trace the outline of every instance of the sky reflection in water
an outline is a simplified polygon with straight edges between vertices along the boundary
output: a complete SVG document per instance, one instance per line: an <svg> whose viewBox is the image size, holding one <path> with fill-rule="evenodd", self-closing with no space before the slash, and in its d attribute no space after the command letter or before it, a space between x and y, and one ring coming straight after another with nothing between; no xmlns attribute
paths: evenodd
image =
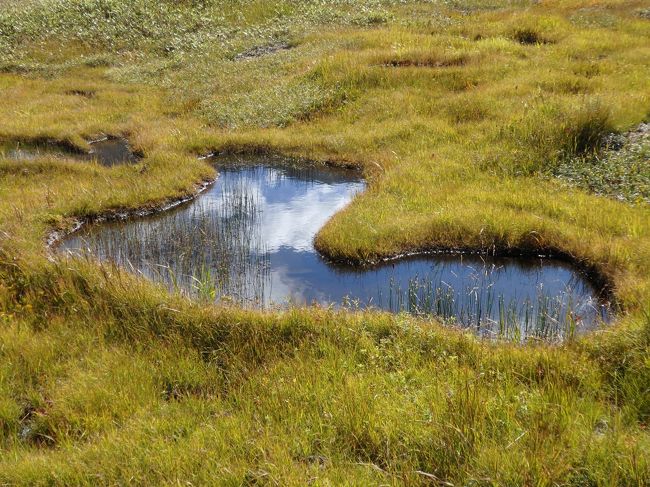
<svg viewBox="0 0 650 487"><path fill-rule="evenodd" d="M520 332L531 334L530 328L553 326L566 329L568 315L583 328L597 324L603 311L590 284L568 264L552 260L446 255L408 258L367 269L337 266L326 263L313 248L313 237L331 216L346 206L365 185L356 173L319 167L296 167L285 165L242 165L220 167L220 176L214 186L188 205L151 217L88 227L63 241L62 248L76 253L87 250L104 260L108 259L196 294L212 296L217 300L225 296L246 306L263 307L281 304L338 304L436 314L448 319L454 318L463 325L492 330L516 322Z"/></svg>

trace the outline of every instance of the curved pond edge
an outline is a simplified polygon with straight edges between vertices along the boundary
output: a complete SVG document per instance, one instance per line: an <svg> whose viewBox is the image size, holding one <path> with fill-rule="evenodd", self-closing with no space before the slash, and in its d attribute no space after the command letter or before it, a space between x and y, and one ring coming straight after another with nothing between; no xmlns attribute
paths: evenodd
<svg viewBox="0 0 650 487"><path fill-rule="evenodd" d="M120 135L100 133L99 135L89 138L82 138L87 145L87 149L68 139L58 139L45 136L25 137L0 137L0 148L4 145L16 145L19 149L22 144L27 148L44 149L54 152L53 156L65 156L74 159L78 159L82 162L89 162L94 156L104 167L111 167L122 164L121 162L117 164L113 161L106 163L102 162L102 157L108 156L99 154L98 158L93 146L109 142L116 142L121 143L124 148L128 153L128 157L122 162L131 164L136 164L141 162L144 157L144 152L139 149L134 149L131 144L128 135ZM42 156L47 158L48 152L44 152ZM56 154L57 150L61 154Z"/></svg>
<svg viewBox="0 0 650 487"><path fill-rule="evenodd" d="M194 200L218 181L219 173L215 177L201 180L189 191L185 195L175 198L169 198L158 204L145 203L141 206L127 209L110 209L82 217L76 216L63 217L72 222L67 229L55 229L48 233L45 239L45 246L51 257L58 244L64 239L87 225L109 222L122 221L149 216L170 210ZM262 149L255 148L251 150L237 151L238 150L213 151L198 155L196 159L207 162L217 157L234 156L261 156L273 158L276 162L281 161L291 161L303 164L310 164L355 171L362 175L362 166L349 163L344 164L332 161L316 161L306 158L287 156ZM319 251L323 258L330 262L335 262ZM69 143L78 150L73 143ZM342 260L339 264L346 264Z"/></svg>
<svg viewBox="0 0 650 487"><path fill-rule="evenodd" d="M134 218L139 218L149 216L167 211L192 201L208 189L218 180L218 176L213 178L203 180L194 186L194 190L183 196L175 198L170 198L159 204L143 204L142 206L128 209L110 209L97 214L80 217L68 217L72 222L70 228L64 229L56 229L50 232L46 238L46 248L53 258L52 252L63 239L76 232L86 225L102 223L114 221L122 221Z"/></svg>
<svg viewBox="0 0 650 487"><path fill-rule="evenodd" d="M606 300L616 313L620 312L620 305L616 297L614 283L599 269L598 265L576 257L568 252L555 249L522 250L514 248L508 249L493 248L492 250L472 247L432 248L417 249L364 260L356 259L340 259L332 258L321 248L314 246L319 254L329 263L336 265L357 267L361 269L370 268L397 261L402 259L442 255L458 255L515 258L551 259L566 263L572 266L590 282L594 285L598 292L599 299Z"/></svg>
<svg viewBox="0 0 650 487"><path fill-rule="evenodd" d="M357 267L361 269L374 267L407 258L440 255L461 255L554 259L573 265L598 291L598 299L607 302L613 312L614 322L623 309L616 296L614 283L596 264L577 257L568 252L553 248L543 248L531 250L524 250L515 248L501 249L495 246L489 249L470 247L436 248L420 248L365 260L357 259L334 258L318 246L314 245L315 251L328 263L333 265ZM194 189L181 197L168 199L158 205L143 204L142 206L129 209L110 209L100 213L83 217L73 217L71 228L54 230L46 236L46 248L49 260L57 260L54 252L58 244L64 239L87 225L109 222L121 221L149 216L167 211L193 201L218 181L219 173L214 178L204 179L195 184ZM275 162L279 161L327 166L337 169L345 169L357 171L363 175L363 166L335 161L319 161L302 157L286 156L276 152L268 152L259 147L253 150L233 151L214 151L198 157L199 160L208 161L221 157L238 156L238 157L255 156L269 157Z"/></svg>

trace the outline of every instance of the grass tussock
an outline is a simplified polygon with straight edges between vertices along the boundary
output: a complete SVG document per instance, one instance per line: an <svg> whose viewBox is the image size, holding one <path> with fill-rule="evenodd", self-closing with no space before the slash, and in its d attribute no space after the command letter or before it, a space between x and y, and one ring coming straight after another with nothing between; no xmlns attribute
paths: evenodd
<svg viewBox="0 0 650 487"><path fill-rule="evenodd" d="M50 303L17 311L3 329L5 369L19 371L20 381L2 384L11 389L4 406L5 447L19 456L3 461L2 480L12 483L60 478L63 483L84 483L99 461L105 477L119 483L134 474L143 481L166 481L187 476L206 482L242 481L260 469L283 483L300 483L318 471L319 478L336 482L344 476L359 482L421 483L421 472L449 479L469 479L482 475L523 484L540 473L521 469L521 450L535 460L528 468L543 470L552 462L557 468L545 474L553 478L582 475L573 465L587 466L591 476L606 476L613 467L622 478L647 480L646 440L638 425L650 412L641 392L644 386L643 355L633 351L649 342L628 326L622 342L607 341L609 351L597 342L578 343L563 349L498 345L442 330L437 324L383 314L351 314L322 309L295 310L281 314L262 314L230 308L203 308L111 269L80 263L73 267L50 265L31 275L16 268L3 268L14 283L2 303ZM191 461L196 447L213 451L220 461L200 466ZM626 364L605 359L619 347L625 350ZM247 454L251 445L265 452L263 460ZM587 440L597 445L588 451L577 447ZM158 472L136 473L146 465ZM556 464L558 448L562 454L561 466ZM228 469L215 468L226 461Z"/></svg>
<svg viewBox="0 0 650 487"><path fill-rule="evenodd" d="M609 1L606 9L582 0L542 2L499 0L418 1L178 2L71 1L0 2L0 141L57 141L81 149L98 134L124 135L144 157L137 165L109 168L46 154L29 161L0 160L0 484L180 483L369 484L586 485L644 485L650 482L648 459L650 312L650 217L643 197L646 155L641 147L602 152L604 135L637 127L650 109L647 40L650 30L641 2ZM120 270L83 261L49 262L43 243L51 230L69 230L76 219L157 206L192 193L198 182L214 177L214 170L195 156L217 150L270 152L362 167L370 186L320 231L315 245L330 258L361 262L417 250L459 248L504 253L556 252L599 274L610 284L624 311L611 329L561 345L492 343L407 316L303 308L264 313L192 303ZM286 43L292 48L237 60L239 54ZM548 174L571 181L569 187Z"/></svg>
<svg viewBox="0 0 650 487"><path fill-rule="evenodd" d="M521 44L526 45L534 45L547 44L552 42L544 38L542 34L531 28L519 28L514 31L512 35L513 39Z"/></svg>

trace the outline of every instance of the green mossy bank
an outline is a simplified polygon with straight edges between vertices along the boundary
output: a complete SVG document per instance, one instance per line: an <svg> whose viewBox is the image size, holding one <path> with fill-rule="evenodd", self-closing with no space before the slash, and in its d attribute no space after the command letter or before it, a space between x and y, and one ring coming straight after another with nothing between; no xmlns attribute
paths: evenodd
<svg viewBox="0 0 650 487"><path fill-rule="evenodd" d="M80 148L100 134L123 135L145 156L138 165L110 168L44 155L31 161L0 160L0 484L49 485L55 484L486 485L647 485L650 481L650 209L643 199L624 202L574 187L553 174L585 175L582 167L570 165L596 156L605 135L634 129L650 115L650 25L647 1L563 0L538 2L495 0L419 1L264 1L36 0L32 2L0 1L0 145L50 140ZM363 168L370 188L321 230L315 245L331 258L361 262L416 250L461 248L502 253L553 251L606 279L624 310L613 327L561 345L490 343L432 321L373 312L353 313L311 308L262 313L192 302L110 266L52 259L44 244L51 231L70 229L76 219L160 204L192 193L200 182L214 177L214 169L195 156L213 151L277 153ZM607 189L627 166L615 158L617 167L601 171ZM634 161L635 181L647 181L642 158Z"/></svg>

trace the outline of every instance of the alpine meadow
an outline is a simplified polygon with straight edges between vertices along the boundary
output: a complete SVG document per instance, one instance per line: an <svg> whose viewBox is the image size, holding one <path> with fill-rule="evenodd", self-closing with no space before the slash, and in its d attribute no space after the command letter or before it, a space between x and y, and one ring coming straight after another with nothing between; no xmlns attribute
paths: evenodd
<svg viewBox="0 0 650 487"><path fill-rule="evenodd" d="M648 486L650 477L650 0L0 0L0 485L241 485ZM593 323L570 292L555 297L550 286L526 281L554 273L583 281ZM468 261L480 279L451 288ZM87 238L88 252L63 252L79 234ZM311 295L293 300L281 285ZM522 300L527 288L543 290ZM311 268L297 266L308 255Z"/></svg>

